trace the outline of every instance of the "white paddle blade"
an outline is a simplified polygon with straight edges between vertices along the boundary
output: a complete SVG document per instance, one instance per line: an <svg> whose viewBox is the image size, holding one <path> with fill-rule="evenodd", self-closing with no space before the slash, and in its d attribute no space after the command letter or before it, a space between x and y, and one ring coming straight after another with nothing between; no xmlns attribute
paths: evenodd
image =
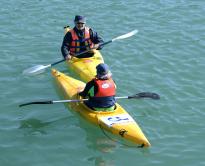
<svg viewBox="0 0 205 166"><path fill-rule="evenodd" d="M26 75L34 75L39 74L44 72L47 67L51 67L48 65L49 66L40 65L36 65L36 66L29 68L23 71L23 74Z"/></svg>
<svg viewBox="0 0 205 166"><path fill-rule="evenodd" d="M112 41L124 39L132 36L136 34L137 32L138 34L138 30L136 30L138 29L134 30L128 33L117 37L113 39L112 40Z"/></svg>

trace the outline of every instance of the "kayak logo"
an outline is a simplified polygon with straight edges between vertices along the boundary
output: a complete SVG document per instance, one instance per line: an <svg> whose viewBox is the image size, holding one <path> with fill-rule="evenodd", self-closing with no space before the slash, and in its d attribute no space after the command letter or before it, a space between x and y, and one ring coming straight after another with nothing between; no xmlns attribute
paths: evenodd
<svg viewBox="0 0 205 166"><path fill-rule="evenodd" d="M108 120L111 121L115 122L122 121L126 121L130 119L126 117L124 118L117 116L115 117L109 117Z"/></svg>
<svg viewBox="0 0 205 166"><path fill-rule="evenodd" d="M100 119L103 123L110 127L115 124L124 124L131 123L135 122L132 117L128 114L120 114L118 115L113 116L109 116L101 117ZM123 137L125 132L123 132L123 130L118 134L122 133L121 134L121 137L123 134Z"/></svg>
<svg viewBox="0 0 205 166"><path fill-rule="evenodd" d="M102 83L102 88L105 89L109 87L109 84L108 83L104 83L103 85Z"/></svg>

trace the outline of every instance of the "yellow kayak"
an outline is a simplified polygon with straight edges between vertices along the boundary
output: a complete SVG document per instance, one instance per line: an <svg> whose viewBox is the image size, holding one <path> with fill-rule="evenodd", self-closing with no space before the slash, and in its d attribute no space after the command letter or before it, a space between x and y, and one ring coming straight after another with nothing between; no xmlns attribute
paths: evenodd
<svg viewBox="0 0 205 166"><path fill-rule="evenodd" d="M94 55L92 57L86 58L79 58L73 57L70 61L66 61L66 63L70 69L80 76L80 77L83 81L87 82L94 78L96 74L96 66L101 63L105 63L104 62L103 58L101 54L98 50L92 50L94 51ZM65 34L70 30L69 26L68 26L64 28L65 32Z"/></svg>
<svg viewBox="0 0 205 166"><path fill-rule="evenodd" d="M118 104L116 104L116 108L114 111L108 112L98 111L94 111L86 106L83 102L73 102L69 103L66 103L66 107L74 111L80 115L85 119L91 123L95 125L100 126L102 130L104 130L113 134L116 136L118 136L126 141L131 142L140 146L141 147L147 147L151 146L151 145L148 140L145 136L140 128L133 118ZM52 73L58 90L65 100L66 99L76 99L77 97L77 92L85 88L85 83L81 81L75 79L58 71L54 69L52 69Z"/></svg>

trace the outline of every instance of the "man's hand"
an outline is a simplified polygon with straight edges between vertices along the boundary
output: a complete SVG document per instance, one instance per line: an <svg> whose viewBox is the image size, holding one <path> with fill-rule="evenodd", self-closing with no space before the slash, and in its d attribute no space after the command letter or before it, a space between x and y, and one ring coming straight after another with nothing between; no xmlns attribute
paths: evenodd
<svg viewBox="0 0 205 166"><path fill-rule="evenodd" d="M90 49L97 49L99 46L99 44L94 44L92 48Z"/></svg>
<svg viewBox="0 0 205 166"><path fill-rule="evenodd" d="M72 56L69 54L64 58L69 61L70 59L71 61Z"/></svg>

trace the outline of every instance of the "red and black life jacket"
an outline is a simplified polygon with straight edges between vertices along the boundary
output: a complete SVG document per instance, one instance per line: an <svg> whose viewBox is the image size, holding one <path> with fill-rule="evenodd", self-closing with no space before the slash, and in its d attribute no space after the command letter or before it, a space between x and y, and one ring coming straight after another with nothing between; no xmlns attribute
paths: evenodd
<svg viewBox="0 0 205 166"><path fill-rule="evenodd" d="M116 92L116 87L114 81L111 79L106 80L94 79L96 86L97 84L98 90L94 97L102 97L115 96Z"/></svg>
<svg viewBox="0 0 205 166"><path fill-rule="evenodd" d="M116 86L113 80L112 79L104 80L100 80L96 78L94 80L95 87L97 86L98 89L96 93L95 91L96 94L92 94L95 96L90 95L88 101L86 101L86 104L88 107L96 109L97 108L109 108L114 106L116 102L115 99L116 90Z"/></svg>

